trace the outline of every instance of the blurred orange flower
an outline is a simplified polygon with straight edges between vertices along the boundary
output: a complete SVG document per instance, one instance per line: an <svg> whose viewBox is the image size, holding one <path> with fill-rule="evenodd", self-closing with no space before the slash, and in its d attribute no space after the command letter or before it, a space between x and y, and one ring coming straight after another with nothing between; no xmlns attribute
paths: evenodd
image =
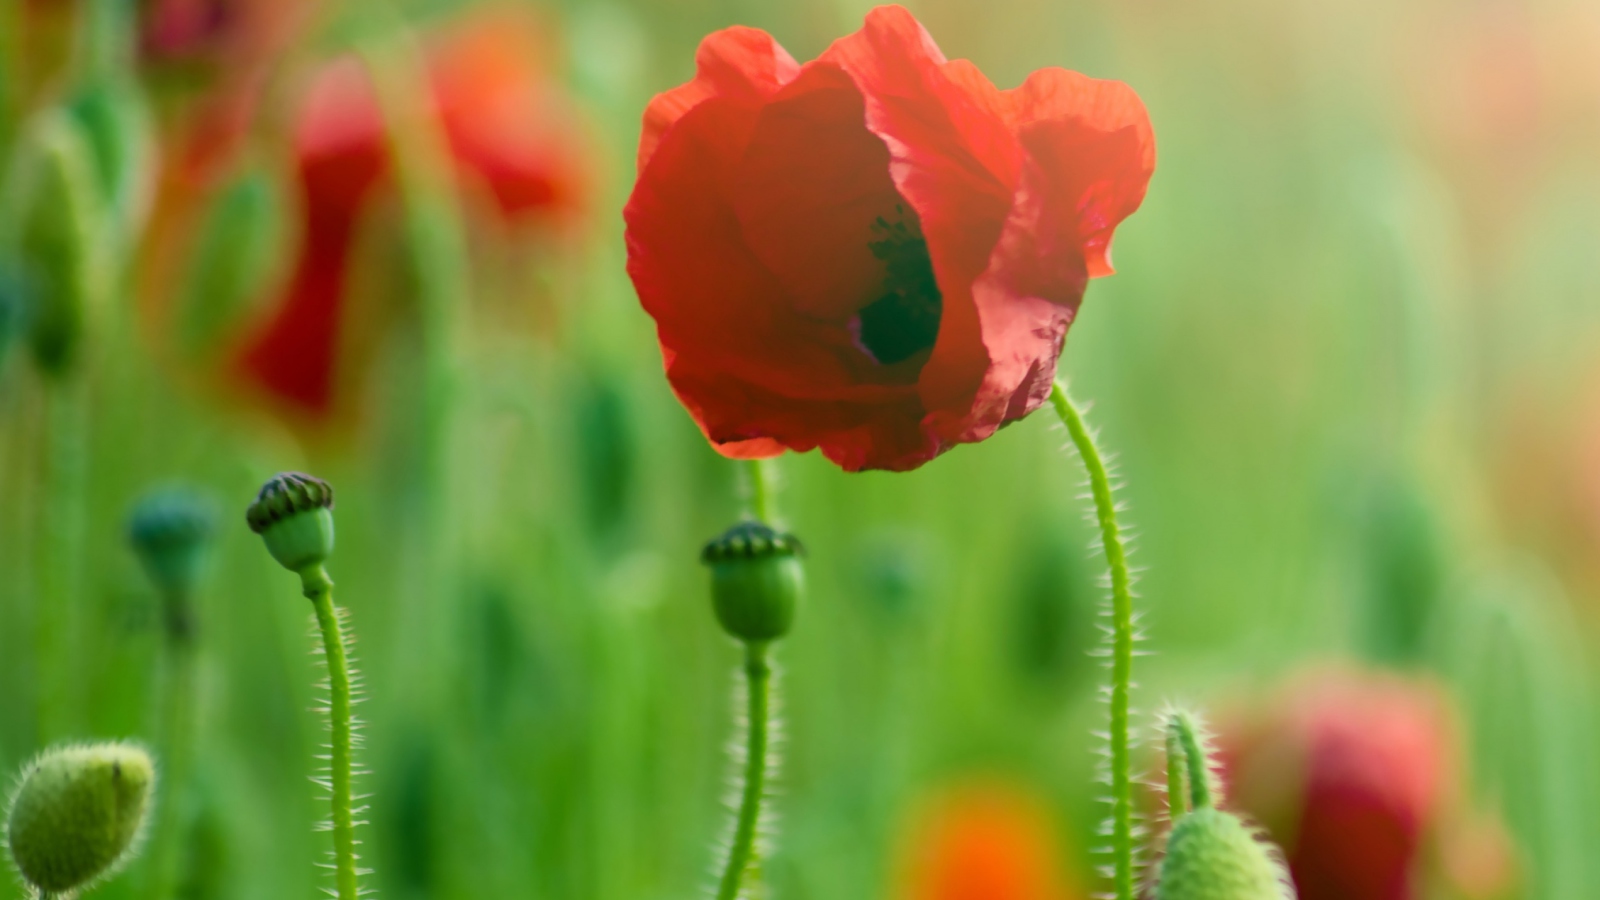
<svg viewBox="0 0 1600 900"><path fill-rule="evenodd" d="M370 75L354 57L330 62L315 76L299 107L294 130L295 166L302 198L300 240L292 273L279 299L239 348L230 366L237 376L290 412L313 421L329 420L337 405L342 340L347 318L344 299L352 252L361 219L390 173L389 139ZM433 41L426 75L433 91L433 110L461 180L485 185L496 209L506 217L539 216L563 220L581 212L589 193L585 149L576 115L565 97L538 66L543 54L539 34L526 17L494 11L480 13Z"/></svg>
<svg viewBox="0 0 1600 900"><path fill-rule="evenodd" d="M1065 872L1062 842L1048 811L1038 799L1015 786L999 781L983 781L953 787L928 801L917 813L904 847L895 896L901 900L1073 900L1086 896Z"/></svg>

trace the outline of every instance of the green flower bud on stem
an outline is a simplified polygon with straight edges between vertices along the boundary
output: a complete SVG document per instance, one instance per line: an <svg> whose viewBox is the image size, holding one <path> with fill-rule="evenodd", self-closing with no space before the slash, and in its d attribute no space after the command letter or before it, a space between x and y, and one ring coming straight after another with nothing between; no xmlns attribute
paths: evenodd
<svg viewBox="0 0 1600 900"><path fill-rule="evenodd" d="M215 506L202 496L185 488L168 488L149 493L136 504L128 522L128 539L163 598L167 632L173 639L186 640L192 637L194 626L192 600L207 554L215 526Z"/></svg>
<svg viewBox="0 0 1600 900"><path fill-rule="evenodd" d="M701 560L712 569L712 600L718 620L728 634L744 642L767 642L783 637L791 627L796 606L803 589L803 572L798 557L803 548L797 538L756 521L745 521L734 526L704 547Z"/></svg>
<svg viewBox="0 0 1600 900"><path fill-rule="evenodd" d="M328 714L330 738L325 784L329 791L332 817L328 827L334 844L335 897L339 900L358 900L361 892L354 834L353 773L355 679L349 658L344 622L332 599L333 583L324 566L334 547L334 529L331 511L334 502L332 486L311 475L283 472L268 480L246 512L250 528L262 536L275 560L301 577L303 593L312 603L321 637L328 674Z"/></svg>
<svg viewBox="0 0 1600 900"><path fill-rule="evenodd" d="M334 525L331 511L334 505L334 491L326 481L302 473L284 472L268 480L248 509L246 519L251 529L263 537L269 551L280 564L291 571L302 574L309 568L318 567L331 555L334 545Z"/></svg>
<svg viewBox="0 0 1600 900"><path fill-rule="evenodd" d="M7 816L7 842L13 862L24 879L43 899L72 893L109 874L129 857L145 820L155 774L152 760L143 748L121 742L51 749L39 757L22 775Z"/></svg>
<svg viewBox="0 0 1600 900"><path fill-rule="evenodd" d="M98 293L100 258L96 226L102 206L90 147L79 123L60 111L44 115L28 132L22 151L25 155L14 190L17 248L30 285L26 333L39 369L52 376L65 375L74 365L82 340L87 315Z"/></svg>
<svg viewBox="0 0 1600 900"><path fill-rule="evenodd" d="M1294 897L1285 871L1271 847L1235 815L1215 808L1209 761L1203 739L1190 713L1173 712L1167 721L1168 789L1173 822L1160 868L1156 900L1283 900Z"/></svg>

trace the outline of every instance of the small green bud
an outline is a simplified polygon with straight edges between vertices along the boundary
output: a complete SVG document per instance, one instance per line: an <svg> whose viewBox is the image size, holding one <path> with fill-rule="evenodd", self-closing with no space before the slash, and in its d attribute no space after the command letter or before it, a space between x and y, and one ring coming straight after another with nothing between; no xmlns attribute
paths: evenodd
<svg viewBox="0 0 1600 900"><path fill-rule="evenodd" d="M286 568L297 573L323 562L331 555L334 545L334 526L331 510L334 504L334 491L327 482L304 473L286 472L269 479L247 511L246 519L252 530L262 536L273 557Z"/></svg>
<svg viewBox="0 0 1600 900"><path fill-rule="evenodd" d="M128 522L129 541L167 604L167 624L170 633L184 638L193 632L193 616L188 604L203 568L215 526L215 507L207 498L182 487L160 489L149 493L136 504Z"/></svg>
<svg viewBox="0 0 1600 900"><path fill-rule="evenodd" d="M45 373L59 377L72 369L81 345L87 316L99 292L101 270L96 225L102 208L90 147L80 125L69 115L55 111L36 121L23 140L23 163L17 170L18 181L13 187L15 208L7 213L15 217L17 248L32 290L28 291L27 334L37 364Z"/></svg>
<svg viewBox="0 0 1600 900"><path fill-rule="evenodd" d="M45 752L24 771L7 816L7 841L12 859L23 879L42 894L53 895L75 891L111 873L128 858L144 823L155 778L153 761L143 748L121 742L56 748Z"/></svg>
<svg viewBox="0 0 1600 900"><path fill-rule="evenodd" d="M1234 815L1211 807L1201 807L1183 816L1172 829L1160 868L1160 878L1156 895L1159 900L1283 900L1290 895L1282 868L1264 843Z"/></svg>
<svg viewBox="0 0 1600 900"><path fill-rule="evenodd" d="M790 630L797 602L803 588L803 571L797 556L803 549L798 539L759 522L747 521L738 524L707 544L702 553L702 561L711 567L713 604L719 623L732 636L745 642L764 642L780 638Z"/></svg>

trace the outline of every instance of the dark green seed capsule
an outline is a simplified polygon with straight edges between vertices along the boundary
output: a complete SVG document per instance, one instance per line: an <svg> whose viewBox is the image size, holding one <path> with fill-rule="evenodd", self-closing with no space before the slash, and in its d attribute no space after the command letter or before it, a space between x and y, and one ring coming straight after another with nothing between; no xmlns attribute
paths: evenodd
<svg viewBox="0 0 1600 900"><path fill-rule="evenodd" d="M286 568L297 573L323 562L331 555L334 544L334 525L331 511L334 504L333 490L327 482L303 473L288 472L278 474L266 482L247 511L246 519L252 530L262 536L275 559Z"/></svg>
<svg viewBox="0 0 1600 900"><path fill-rule="evenodd" d="M713 606L720 624L732 636L745 642L766 642L782 637L791 627L796 605L803 590L803 571L798 556L803 549L797 538L758 522L749 521L740 523L706 545L701 558L711 569Z"/></svg>

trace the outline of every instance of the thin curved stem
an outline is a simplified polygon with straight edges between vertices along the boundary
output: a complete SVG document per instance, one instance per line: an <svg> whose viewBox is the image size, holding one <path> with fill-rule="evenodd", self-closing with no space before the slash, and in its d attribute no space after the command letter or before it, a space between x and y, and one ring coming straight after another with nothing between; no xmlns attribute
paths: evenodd
<svg viewBox="0 0 1600 900"><path fill-rule="evenodd" d="M1205 750L1199 737L1199 729L1189 713L1180 711L1170 714L1166 729L1166 741L1169 799L1172 820L1176 821L1189 808L1197 809L1208 808L1213 805L1209 767Z"/></svg>
<svg viewBox="0 0 1600 900"><path fill-rule="evenodd" d="M357 900L359 893L352 806L352 691L345 637L332 600L333 584L322 565L314 565L301 573L305 594L312 602L322 637L329 676L330 759L329 766L337 900Z"/></svg>
<svg viewBox="0 0 1600 900"><path fill-rule="evenodd" d="M169 900L177 880L183 836L180 832L183 827L195 734L195 688L196 648L192 632L191 601L187 596L174 595L166 599L167 625L164 687L161 726L165 776L161 781L166 801L157 805L158 818L151 855L151 874L146 895L151 900Z"/></svg>
<svg viewBox="0 0 1600 900"><path fill-rule="evenodd" d="M1117 520L1112 488L1106 465L1092 435L1061 381L1054 382L1050 401L1068 431L1087 470L1105 555L1111 576L1111 680L1109 725L1113 870L1115 897L1119 900L1133 900L1134 892L1131 780L1129 746L1129 697L1134 642L1131 582L1125 546Z"/></svg>
<svg viewBox="0 0 1600 900"><path fill-rule="evenodd" d="M748 481L748 490L749 510L752 517L759 521L771 524L773 515L772 505L771 462L765 459L751 459L746 461L746 469Z"/></svg>
<svg viewBox="0 0 1600 900"><path fill-rule="evenodd" d="M729 854L717 895L717 900L736 900L740 895L741 886L756 857L755 846L765 788L767 766L769 699L771 684L771 670L766 658L767 644L760 642L746 643L745 671L748 697L747 750L741 803Z"/></svg>

